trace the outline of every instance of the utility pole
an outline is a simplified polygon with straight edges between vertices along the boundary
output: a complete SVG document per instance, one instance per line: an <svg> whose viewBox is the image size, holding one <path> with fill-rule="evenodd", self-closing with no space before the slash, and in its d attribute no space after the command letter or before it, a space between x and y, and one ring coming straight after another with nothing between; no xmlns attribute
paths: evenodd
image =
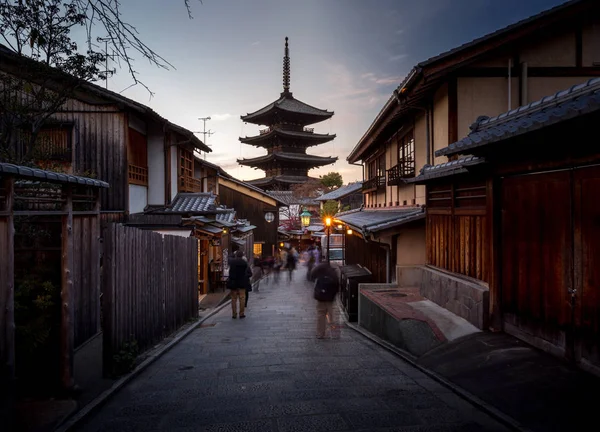
<svg viewBox="0 0 600 432"><path fill-rule="evenodd" d="M203 143L210 147L207 142L207 136L209 137L215 133L216 132L214 132L210 130L206 131L206 121L208 120L212 120L210 116L201 118L198 119L203 121L203 131L197 133L202 133L203 135ZM206 152L204 152L204 160L206 160Z"/></svg>
<svg viewBox="0 0 600 432"><path fill-rule="evenodd" d="M108 65L109 59L114 61L116 55L113 49L113 54L108 55L108 42L111 41L111 38L105 38L97 37L97 42L104 42L105 46L104 53L106 57L105 62L105 70L100 72L105 73L105 88L108 89L108 77L116 73L116 67L111 70L108 69Z"/></svg>

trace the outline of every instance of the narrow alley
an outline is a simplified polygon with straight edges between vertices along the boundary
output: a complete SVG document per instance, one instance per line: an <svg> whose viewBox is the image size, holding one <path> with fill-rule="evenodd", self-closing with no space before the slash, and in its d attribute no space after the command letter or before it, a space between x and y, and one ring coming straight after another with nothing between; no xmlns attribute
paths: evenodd
<svg viewBox="0 0 600 432"><path fill-rule="evenodd" d="M305 268L299 267L290 283L283 273L278 284L270 280L261 281L260 292L251 292L246 320L231 319L231 309L226 307L154 363L82 424L78 430L88 431L143 430L200 431L436 431L501 431L506 429L490 417L400 359L348 328L342 328L339 338L318 340L315 336L315 302L312 298L311 285L304 280Z"/></svg>

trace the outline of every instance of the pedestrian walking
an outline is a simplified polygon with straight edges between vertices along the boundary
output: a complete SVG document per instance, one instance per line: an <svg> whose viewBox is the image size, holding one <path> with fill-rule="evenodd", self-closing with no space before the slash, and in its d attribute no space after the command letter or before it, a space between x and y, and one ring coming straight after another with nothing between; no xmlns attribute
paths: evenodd
<svg viewBox="0 0 600 432"><path fill-rule="evenodd" d="M293 246L287 254L286 263L286 268L288 271L289 277L289 281L293 280L292 279L292 274L296 267L297 260L298 258L298 254L295 249Z"/></svg>
<svg viewBox="0 0 600 432"><path fill-rule="evenodd" d="M232 318L235 319L238 317L238 299L239 301L239 319L245 318L246 292L250 283L250 271L247 263L243 258L243 251L237 250L235 254L234 258L229 261L229 277L227 281L227 287L230 291L232 311Z"/></svg>
<svg viewBox="0 0 600 432"><path fill-rule="evenodd" d="M319 261L318 256L318 251L314 245L310 245L307 251L307 280L311 281L313 280L311 275L312 271L315 266Z"/></svg>
<svg viewBox="0 0 600 432"><path fill-rule="evenodd" d="M256 292L260 292L259 291L260 280L263 274L263 270L262 263L260 259L260 257L255 257L253 264L251 282L254 287Z"/></svg>
<svg viewBox="0 0 600 432"><path fill-rule="evenodd" d="M317 301L317 332L316 336L319 340L325 337L328 323L330 328L330 334L333 336L335 324L334 315L334 301L339 289L339 281L337 272L328 262L324 262L317 265L312 271L311 276L315 281L314 290L314 297Z"/></svg>

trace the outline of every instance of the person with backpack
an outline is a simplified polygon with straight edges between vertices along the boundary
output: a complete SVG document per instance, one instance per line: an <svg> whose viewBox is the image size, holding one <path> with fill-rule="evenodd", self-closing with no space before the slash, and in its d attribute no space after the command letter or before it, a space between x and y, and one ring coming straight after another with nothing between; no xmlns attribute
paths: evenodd
<svg viewBox="0 0 600 432"><path fill-rule="evenodd" d="M317 301L317 338L321 339L325 337L327 326L327 320L333 327L334 315L334 304L335 298L339 289L339 280L337 272L333 266L328 262L323 262L315 267L310 276L315 280L314 291L314 297Z"/></svg>
<svg viewBox="0 0 600 432"><path fill-rule="evenodd" d="M234 253L234 258L229 261L229 277L227 281L227 287L230 291L232 314L232 319L237 319L238 315L237 310L237 304L239 298L239 318L241 319L245 318L245 306L246 292L250 283L250 279L251 271L250 271L246 260L244 260L244 255L243 251L239 250Z"/></svg>

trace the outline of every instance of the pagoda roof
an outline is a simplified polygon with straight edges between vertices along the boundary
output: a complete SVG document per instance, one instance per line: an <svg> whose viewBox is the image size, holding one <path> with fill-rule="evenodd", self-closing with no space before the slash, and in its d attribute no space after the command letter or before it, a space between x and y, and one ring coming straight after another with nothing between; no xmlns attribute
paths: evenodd
<svg viewBox="0 0 600 432"><path fill-rule="evenodd" d="M279 99L254 112L240 117L244 121L250 123L267 125L272 123L272 120L275 114L282 114L287 118L294 118L299 124L310 124L319 122L327 119L333 116L335 112L320 109L307 104L299 100L294 98L292 93L283 91Z"/></svg>
<svg viewBox="0 0 600 432"><path fill-rule="evenodd" d="M307 146L318 145L332 140L337 136L334 134L320 134L307 131L296 131L283 129L276 127L270 129L265 133L261 133L260 135L240 138L238 139L243 143L264 146L273 138L279 136L279 137L295 139L304 142Z"/></svg>
<svg viewBox="0 0 600 432"><path fill-rule="evenodd" d="M249 180L246 182L258 187L263 188L274 185L281 184L289 185L298 184L304 183L310 181L318 180L317 178L306 176L278 175L280 176L274 176L261 178L252 180Z"/></svg>
<svg viewBox="0 0 600 432"><path fill-rule="evenodd" d="M257 166L276 161L288 162L292 162L297 165L302 164L313 166L321 166L331 164L336 162L338 158L336 157L325 157L306 154L277 152L254 158L246 159L238 159L238 163L248 166Z"/></svg>

